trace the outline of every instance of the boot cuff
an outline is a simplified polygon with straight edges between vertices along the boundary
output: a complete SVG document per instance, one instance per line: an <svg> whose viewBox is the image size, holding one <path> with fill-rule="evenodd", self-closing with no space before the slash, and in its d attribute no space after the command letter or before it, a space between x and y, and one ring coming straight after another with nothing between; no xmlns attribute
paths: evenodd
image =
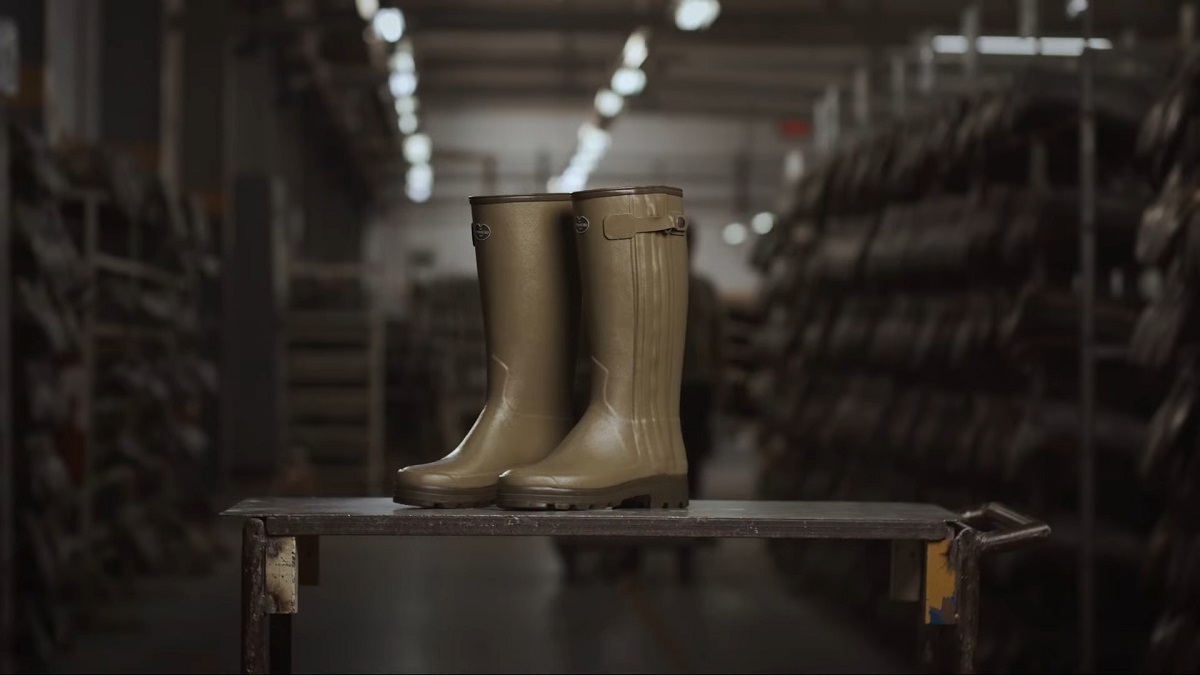
<svg viewBox="0 0 1200 675"><path fill-rule="evenodd" d="M682 198L684 194L680 188L665 186L640 186L636 187L595 189L571 193L572 200L583 200L596 198L653 194L664 194Z"/></svg>
<svg viewBox="0 0 1200 675"><path fill-rule="evenodd" d="M525 202L540 202L569 201L572 199L572 195L568 193L539 193L535 194L501 195L479 196L472 196L468 198L471 205L480 205Z"/></svg>

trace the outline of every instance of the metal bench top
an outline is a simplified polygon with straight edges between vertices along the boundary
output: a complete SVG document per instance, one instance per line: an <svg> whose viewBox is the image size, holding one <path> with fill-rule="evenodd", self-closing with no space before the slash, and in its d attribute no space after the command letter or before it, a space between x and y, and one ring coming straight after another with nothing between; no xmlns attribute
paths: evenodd
<svg viewBox="0 0 1200 675"><path fill-rule="evenodd" d="M892 502L692 501L687 509L622 509L583 511L519 511L490 508L464 509L427 509L399 505L387 498L272 497L247 499L222 512L221 516L262 519L267 536L352 535L446 536L728 537L747 538L912 540L936 541L952 538L951 523L960 520L958 515L936 505Z"/></svg>

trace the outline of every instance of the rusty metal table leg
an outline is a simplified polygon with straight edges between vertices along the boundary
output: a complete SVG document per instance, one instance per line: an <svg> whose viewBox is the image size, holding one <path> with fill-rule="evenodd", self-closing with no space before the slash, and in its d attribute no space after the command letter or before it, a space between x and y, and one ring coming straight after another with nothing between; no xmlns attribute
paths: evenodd
<svg viewBox="0 0 1200 675"><path fill-rule="evenodd" d="M956 639L959 661L958 670L962 673L975 673L975 660L979 629L980 597L980 587L981 583L979 533L973 529L965 529L956 538L954 546L954 557L956 569L958 620Z"/></svg>
<svg viewBox="0 0 1200 675"><path fill-rule="evenodd" d="M244 524L242 549L242 592L241 669L244 674L267 673L265 593L266 538L264 522L259 519L249 519Z"/></svg>

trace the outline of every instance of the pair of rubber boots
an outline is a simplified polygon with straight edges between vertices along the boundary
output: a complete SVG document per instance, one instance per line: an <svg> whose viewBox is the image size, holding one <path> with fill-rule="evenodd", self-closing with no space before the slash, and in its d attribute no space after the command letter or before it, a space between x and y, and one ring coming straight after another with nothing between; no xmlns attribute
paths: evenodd
<svg viewBox="0 0 1200 675"><path fill-rule="evenodd" d="M624 506L676 509L688 505L687 466L678 415L686 319L688 280L687 226L680 189L655 186L550 194L471 197L472 229L483 307L488 364L486 405L460 445L443 459L399 470L393 500L403 504L430 507L473 507L493 504L510 509L587 509ZM572 398L581 306L592 371L590 402L580 419L573 414Z"/></svg>

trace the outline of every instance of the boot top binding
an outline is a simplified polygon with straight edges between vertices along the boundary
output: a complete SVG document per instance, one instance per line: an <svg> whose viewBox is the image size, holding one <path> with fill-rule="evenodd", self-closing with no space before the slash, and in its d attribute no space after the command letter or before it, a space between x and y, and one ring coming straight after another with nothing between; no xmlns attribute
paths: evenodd
<svg viewBox="0 0 1200 675"><path fill-rule="evenodd" d="M539 193L535 194L500 195L478 196L472 196L468 198L471 205L481 205L526 202L540 202L569 201L572 199L572 195L568 193Z"/></svg>
<svg viewBox="0 0 1200 675"><path fill-rule="evenodd" d="M572 200L582 200L605 197L628 196L650 194L664 194L682 198L683 194L682 189L668 186L640 186L636 187L614 188L605 188L588 190L571 193Z"/></svg>

